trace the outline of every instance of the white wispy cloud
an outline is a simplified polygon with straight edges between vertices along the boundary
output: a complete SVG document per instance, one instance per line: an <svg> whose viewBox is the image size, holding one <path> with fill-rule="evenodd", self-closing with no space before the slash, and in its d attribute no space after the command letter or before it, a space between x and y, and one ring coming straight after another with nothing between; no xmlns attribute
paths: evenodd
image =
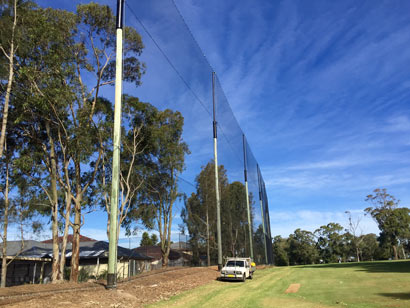
<svg viewBox="0 0 410 308"><path fill-rule="evenodd" d="M387 124L385 128L384 128L386 132L392 132L390 133L397 132L403 132L407 133L410 132L410 119L408 116L404 115L397 115L399 116L392 117L387 120Z"/></svg>

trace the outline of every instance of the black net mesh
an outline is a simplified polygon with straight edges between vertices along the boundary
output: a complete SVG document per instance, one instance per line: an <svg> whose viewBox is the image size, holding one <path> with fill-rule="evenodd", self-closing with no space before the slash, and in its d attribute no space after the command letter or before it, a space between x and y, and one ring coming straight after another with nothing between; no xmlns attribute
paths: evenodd
<svg viewBox="0 0 410 308"><path fill-rule="evenodd" d="M209 257L211 263L217 263L217 243L214 147L213 132L213 107L215 102L215 118L217 125L217 153L219 176L219 189L221 212L221 226L223 256L253 256L258 263L272 263L273 259L272 253L268 202L265 187L257 162L225 95L219 79L215 75L214 88L212 82L213 70L186 24L178 9L172 0L154 1L150 0L126 1L124 25L136 29L142 38L144 49L138 60L144 63L146 71L139 86L129 83L123 84L123 94L138 97L140 101L148 103L161 110L169 109L180 112L184 119L182 139L188 144L190 154L185 156L185 167L183 172L178 174L178 191L180 195L173 208L174 217L172 229L173 235L184 234L193 248L193 264L204 264ZM106 86L100 94L113 102L114 87ZM112 1L99 1L99 3L109 5L115 14L116 10ZM68 5L74 10L79 1L70 1ZM249 213L246 193L245 170L247 179ZM40 1L39 5L49 5L47 1ZM174 237L173 241L179 240Z"/></svg>

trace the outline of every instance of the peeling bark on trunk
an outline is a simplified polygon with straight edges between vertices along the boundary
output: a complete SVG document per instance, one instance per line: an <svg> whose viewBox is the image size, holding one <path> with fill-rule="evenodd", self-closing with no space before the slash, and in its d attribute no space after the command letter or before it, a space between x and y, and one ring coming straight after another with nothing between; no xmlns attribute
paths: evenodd
<svg viewBox="0 0 410 308"><path fill-rule="evenodd" d="M51 278L53 284L58 280L59 272L59 259L58 226L58 204L57 181L57 167L55 151L54 144L54 140L51 134L50 127L50 123L46 121L46 131L48 136L50 148L51 177L50 180L51 192L52 198L51 202L52 210L52 242L53 240L52 248L53 252L52 269L52 274Z"/></svg>
<svg viewBox="0 0 410 308"><path fill-rule="evenodd" d="M2 158L5 145L5 140L7 125L8 113L10 98L11 91L14 75L14 55L16 50L14 44L15 30L17 23L17 0L14 0L14 17L11 36L10 45L10 52L7 56L3 48L2 50L4 54L9 60L9 73L7 86L4 105L3 112L2 126L1 130L0 143L0 158Z"/></svg>
<svg viewBox="0 0 410 308"><path fill-rule="evenodd" d="M165 243L161 249L162 255L162 267L164 268L168 267L169 259L169 254L170 246L168 242L165 246Z"/></svg>
<svg viewBox="0 0 410 308"><path fill-rule="evenodd" d="M78 282L79 270L79 251L80 237L81 215L81 203L76 200L75 203L75 212L74 223L72 227L73 229L72 253L71 260L71 266L70 281L73 282Z"/></svg>
<svg viewBox="0 0 410 308"><path fill-rule="evenodd" d="M71 202L72 202L70 193L66 193L66 206L65 221L65 225L62 243L61 251L60 264L59 263L60 269L60 274L58 278L61 281L65 280L64 279L64 271L66 260L65 254L66 254L67 243L67 239L69 231L70 220L71 208Z"/></svg>
<svg viewBox="0 0 410 308"><path fill-rule="evenodd" d="M164 206L163 201L161 201L159 217L159 227L161 242L162 265L163 269L167 267L169 262L170 242L170 235L172 219L172 202L169 209L165 210ZM162 224L161 220L163 220Z"/></svg>
<svg viewBox="0 0 410 308"><path fill-rule="evenodd" d="M163 256L163 267L167 267L168 265L169 257L171 242L171 235L172 217L172 210L173 202L171 202L168 213L169 217L168 218L168 224L167 229L168 227L167 234L167 239L166 244L167 242L165 253Z"/></svg>
<svg viewBox="0 0 410 308"><path fill-rule="evenodd" d="M74 199L74 222L72 226L73 230L72 251L71 262L71 266L70 281L74 282L78 282L79 270L79 251L80 239L81 217L81 210L82 192L80 182L81 184L81 173L80 166L78 162L75 163L76 181L76 196Z"/></svg>

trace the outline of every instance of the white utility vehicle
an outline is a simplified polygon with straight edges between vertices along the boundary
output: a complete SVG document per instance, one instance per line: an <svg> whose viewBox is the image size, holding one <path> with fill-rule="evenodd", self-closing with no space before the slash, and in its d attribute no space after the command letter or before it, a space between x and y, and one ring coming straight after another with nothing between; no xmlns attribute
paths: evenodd
<svg viewBox="0 0 410 308"><path fill-rule="evenodd" d="M239 280L245 282L246 278L253 279L253 274L254 269L252 266L252 260L249 258L227 258L226 265L222 268L220 278L222 280Z"/></svg>

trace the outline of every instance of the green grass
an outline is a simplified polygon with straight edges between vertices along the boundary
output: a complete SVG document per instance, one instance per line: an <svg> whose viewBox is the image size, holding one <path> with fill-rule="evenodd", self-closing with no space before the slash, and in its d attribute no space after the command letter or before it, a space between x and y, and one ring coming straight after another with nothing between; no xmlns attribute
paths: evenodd
<svg viewBox="0 0 410 308"><path fill-rule="evenodd" d="M302 308L321 307L410 307L410 261L384 261L382 262L369 262L286 267L278 267L255 271L254 280L248 280L244 283L240 282L226 282L216 281L201 287L185 292L166 301L157 303L148 307L208 307L212 308L235 307L298 307ZM293 283L301 284L299 291L294 293L285 294L285 290Z"/></svg>

